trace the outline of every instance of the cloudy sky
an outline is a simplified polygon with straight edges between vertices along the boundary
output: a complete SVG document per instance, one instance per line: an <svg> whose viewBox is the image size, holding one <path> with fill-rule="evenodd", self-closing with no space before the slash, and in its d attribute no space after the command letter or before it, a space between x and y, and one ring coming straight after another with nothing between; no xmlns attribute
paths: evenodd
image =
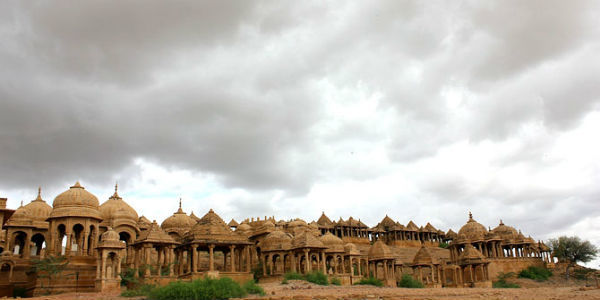
<svg viewBox="0 0 600 300"><path fill-rule="evenodd" d="M212 207L225 219L274 215L279 219L298 217L313 221L324 211L332 218L354 216L373 226L387 214L405 225L410 219L423 226L427 221L444 230L461 228L470 210L483 225L495 227L501 219L539 240L563 234L577 234L600 245L600 3L580 1L429 1L425 2L243 1L239 2L91 1L2 1L0 5L0 197L8 197L10 208L34 199L39 185L47 202L78 180L102 202L109 197L117 180L121 195L143 215L161 221L177 209L178 198L182 196L185 210L201 216Z"/></svg>

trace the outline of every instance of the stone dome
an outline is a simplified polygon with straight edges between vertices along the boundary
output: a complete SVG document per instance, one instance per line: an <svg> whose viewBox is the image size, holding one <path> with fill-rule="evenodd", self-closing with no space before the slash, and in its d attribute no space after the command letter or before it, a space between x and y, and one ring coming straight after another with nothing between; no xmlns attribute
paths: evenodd
<svg viewBox="0 0 600 300"><path fill-rule="evenodd" d="M192 228L197 222L193 217L189 216L182 210L181 205L181 201L179 208L173 215L166 219L161 223L161 228L166 231L171 230L188 230Z"/></svg>
<svg viewBox="0 0 600 300"><path fill-rule="evenodd" d="M101 235L101 241L119 241L119 234L110 227L108 227L108 230Z"/></svg>
<svg viewBox="0 0 600 300"><path fill-rule="evenodd" d="M96 196L85 190L85 188L77 181L74 186L70 187L70 189L58 195L53 202L53 209L49 217L49 218L70 217L86 217L101 220L102 219L99 209L99 202Z"/></svg>
<svg viewBox="0 0 600 300"><path fill-rule="evenodd" d="M474 220L471 213L469 213L469 219L465 225L459 230L458 234L459 238L463 238L472 241L484 240L487 229L483 225L479 223Z"/></svg>
<svg viewBox="0 0 600 300"><path fill-rule="evenodd" d="M349 255L359 255L361 254L360 251L355 244L351 243L347 243L344 247L344 252Z"/></svg>
<svg viewBox="0 0 600 300"><path fill-rule="evenodd" d="M510 226L505 225L502 221L501 219L499 225L491 231L499 235L500 237L501 238L505 240L516 239L518 235L518 233L516 229Z"/></svg>
<svg viewBox="0 0 600 300"><path fill-rule="evenodd" d="M38 189L38 194L35 200L24 206L24 209L26 209L33 220L39 222L46 222L46 219L51 215L52 207L45 202L41 197L41 188Z"/></svg>
<svg viewBox="0 0 600 300"><path fill-rule="evenodd" d="M288 224L288 227L307 226L307 224L304 220L300 219L296 219L292 221Z"/></svg>
<svg viewBox="0 0 600 300"><path fill-rule="evenodd" d="M327 246L332 245L342 245L344 244L342 240L338 237L334 235L330 232L327 232L327 233L321 236L320 238L321 242Z"/></svg>
<svg viewBox="0 0 600 300"><path fill-rule="evenodd" d="M111 228L113 227L108 227L106 232L104 232L101 236L100 242L98 246L100 248L125 248L125 247L124 243L120 241L119 236L120 235Z"/></svg>
<svg viewBox="0 0 600 300"><path fill-rule="evenodd" d="M291 248L292 237L291 235L280 230L275 230L267 235L264 240L260 242L261 251L287 250Z"/></svg>
<svg viewBox="0 0 600 300"><path fill-rule="evenodd" d="M118 186L115 186L115 191L113 195L109 199L99 206L99 210L104 221L115 219L117 212L121 211L119 214L119 218L125 218L132 221L136 224L139 217L136 211L121 198L118 194L117 190Z"/></svg>
<svg viewBox="0 0 600 300"><path fill-rule="evenodd" d="M262 225L263 227L274 228L275 228L275 224L270 220L265 221Z"/></svg>
<svg viewBox="0 0 600 300"><path fill-rule="evenodd" d="M30 213L25 207L21 201L21 206L15 210L15 211L12 215L8 220L6 224L8 226L27 226L31 227L33 224L33 218Z"/></svg>
<svg viewBox="0 0 600 300"><path fill-rule="evenodd" d="M236 229L236 231L239 231L244 232L252 230L252 227L246 223L243 223L239 225Z"/></svg>

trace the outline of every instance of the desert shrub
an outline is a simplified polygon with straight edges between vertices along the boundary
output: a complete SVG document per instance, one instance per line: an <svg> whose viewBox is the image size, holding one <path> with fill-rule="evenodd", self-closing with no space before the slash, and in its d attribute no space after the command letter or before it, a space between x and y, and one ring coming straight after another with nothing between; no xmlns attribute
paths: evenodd
<svg viewBox="0 0 600 300"><path fill-rule="evenodd" d="M135 272L136 274L137 270L132 268L127 268L127 269L122 272L121 271L120 277L121 275L121 281L120 285L123 286L130 286L134 285L138 283L138 280L135 276Z"/></svg>
<svg viewBox="0 0 600 300"><path fill-rule="evenodd" d="M138 286L138 287L134 289L130 289L126 290L121 293L121 296L126 297L148 296L151 292L157 286L153 285L146 284L144 285Z"/></svg>
<svg viewBox="0 0 600 300"><path fill-rule="evenodd" d="M169 283L167 286L155 288L150 292L149 299L160 300L185 300L189 299L200 300L239 298L247 295L246 291L236 282L229 278L225 277L218 279L213 279L209 278L201 279L190 282L184 282L178 281Z"/></svg>
<svg viewBox="0 0 600 300"><path fill-rule="evenodd" d="M424 288L424 285L419 281L412 277L411 275L407 274L403 274L401 279L398 283L398 287L409 288Z"/></svg>
<svg viewBox="0 0 600 300"><path fill-rule="evenodd" d="M552 276L552 272L547 269L543 267L530 266L530 267L519 272L518 277L521 278L527 278L532 279L538 281L544 281L548 280L548 278Z"/></svg>
<svg viewBox="0 0 600 300"><path fill-rule="evenodd" d="M578 280L586 280L589 273L595 271L592 269L582 268L580 269L575 269L574 272L574 278Z"/></svg>
<svg viewBox="0 0 600 300"><path fill-rule="evenodd" d="M241 287L249 294L255 294L263 296L265 295L265 292L263 288L257 284L252 280L248 281Z"/></svg>
<svg viewBox="0 0 600 300"><path fill-rule="evenodd" d="M445 249L449 247L449 244L445 242L440 242L438 246L439 248L443 248Z"/></svg>
<svg viewBox="0 0 600 300"><path fill-rule="evenodd" d="M281 283L282 284L288 284L289 283L287 279L284 278Z"/></svg>
<svg viewBox="0 0 600 300"><path fill-rule="evenodd" d="M336 277L332 277L330 280L330 284L339 286L341 285L341 281L340 279Z"/></svg>
<svg viewBox="0 0 600 300"><path fill-rule="evenodd" d="M305 279L306 281L320 285L327 285L329 284L327 275L319 271L315 271L317 272L312 272L308 274L305 275Z"/></svg>
<svg viewBox="0 0 600 300"><path fill-rule="evenodd" d="M511 283L507 282L506 279L510 278L516 275L512 272L504 273L501 272L498 276L498 280L493 282L492 284L493 288L520 288L519 284Z"/></svg>
<svg viewBox="0 0 600 300"><path fill-rule="evenodd" d="M360 285L371 285L379 287L381 287L384 285L382 281L378 279L373 277L368 277L370 278L365 278L361 279L358 283L355 284Z"/></svg>
<svg viewBox="0 0 600 300"><path fill-rule="evenodd" d="M253 277L255 281L255 282L259 282L257 281L264 276L263 271L263 265L261 261L260 260L256 267L252 269Z"/></svg>
<svg viewBox="0 0 600 300"><path fill-rule="evenodd" d="M294 272L289 272L284 274L284 279L289 280L305 280L305 279L304 275Z"/></svg>

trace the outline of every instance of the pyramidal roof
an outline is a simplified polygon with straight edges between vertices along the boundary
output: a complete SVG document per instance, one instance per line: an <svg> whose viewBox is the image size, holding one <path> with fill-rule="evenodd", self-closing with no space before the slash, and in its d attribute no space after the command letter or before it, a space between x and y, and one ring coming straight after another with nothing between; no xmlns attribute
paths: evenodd
<svg viewBox="0 0 600 300"><path fill-rule="evenodd" d="M422 246L419 250L415 256L413 260L413 265L425 265L438 264L438 260L433 257L428 249L423 245Z"/></svg>
<svg viewBox="0 0 600 300"><path fill-rule="evenodd" d="M223 219L219 216L210 208L209 212L202 217L198 221L191 229L185 237L186 242L207 243L220 244L218 243L229 244L245 244L249 243L247 239L238 233L232 231L229 225L223 221Z"/></svg>
<svg viewBox="0 0 600 300"><path fill-rule="evenodd" d="M163 231L155 221L153 221L147 230L141 232L139 237L135 242L136 244L143 243L166 244L178 244L173 239L173 238Z"/></svg>
<svg viewBox="0 0 600 300"><path fill-rule="evenodd" d="M323 249L327 248L318 238L309 232L307 231L306 231L294 237L292 241L292 249L311 248L319 248Z"/></svg>
<svg viewBox="0 0 600 300"><path fill-rule="evenodd" d="M426 230L429 232L437 232L437 229L432 225L428 222L425 227L425 231Z"/></svg>
<svg viewBox="0 0 600 300"><path fill-rule="evenodd" d="M411 220L406 226L406 230L409 231L418 231L419 229L417 225Z"/></svg>
<svg viewBox="0 0 600 300"><path fill-rule="evenodd" d="M384 218L382 220L378 225L380 227L385 228L383 227L388 227L389 229L393 229L393 228L396 224L396 222L395 222L386 214Z"/></svg>
<svg viewBox="0 0 600 300"><path fill-rule="evenodd" d="M317 219L317 224L321 227L333 227L333 222L326 216L324 212L322 212L322 214L318 220Z"/></svg>
<svg viewBox="0 0 600 300"><path fill-rule="evenodd" d="M369 260L378 260L393 259L395 258L389 246L388 246L383 242L381 240L377 240L370 248L368 252L368 256Z"/></svg>
<svg viewBox="0 0 600 300"><path fill-rule="evenodd" d="M476 249L470 244L466 244L464 251L459 255L459 260L461 264L468 264L474 262L481 262L485 260L485 258L481 252L480 252Z"/></svg>

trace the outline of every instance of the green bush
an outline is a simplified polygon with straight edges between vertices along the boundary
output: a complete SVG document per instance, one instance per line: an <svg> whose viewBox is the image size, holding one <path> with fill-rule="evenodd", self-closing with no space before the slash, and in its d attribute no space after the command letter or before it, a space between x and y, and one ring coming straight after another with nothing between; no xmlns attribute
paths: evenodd
<svg viewBox="0 0 600 300"><path fill-rule="evenodd" d="M382 281L378 279L373 277L368 277L370 278L364 278L356 284L359 285L371 285L379 287L381 287L384 285Z"/></svg>
<svg viewBox="0 0 600 300"><path fill-rule="evenodd" d="M493 288L520 288L520 286L518 284L514 283L509 283L505 281L494 281L492 284Z"/></svg>
<svg viewBox="0 0 600 300"><path fill-rule="evenodd" d="M261 261L259 261L256 267L252 269L253 277L256 282L261 278L264 276L263 271L263 265Z"/></svg>
<svg viewBox="0 0 600 300"><path fill-rule="evenodd" d="M208 278L196 280L191 282L184 282L178 281L169 283L167 286L155 288L149 293L149 299L158 300L185 300L189 299L198 300L207 300L220 299L239 298L247 295L246 291L236 282L229 278L214 279Z"/></svg>
<svg viewBox="0 0 600 300"><path fill-rule="evenodd" d="M329 284L327 275L319 271L315 271L305 275L305 279L306 281L320 285L325 285L325 286Z"/></svg>
<svg viewBox="0 0 600 300"><path fill-rule="evenodd" d="M151 292L157 286L153 285L146 284L138 287L134 289L129 289L121 293L121 296L126 297L148 296Z"/></svg>
<svg viewBox="0 0 600 300"><path fill-rule="evenodd" d="M263 296L265 295L265 293L264 289L257 284L252 280L251 280L247 282L241 287L249 294L255 294Z"/></svg>
<svg viewBox="0 0 600 300"><path fill-rule="evenodd" d="M305 280L305 279L304 275L294 272L289 272L284 274L284 279L289 280Z"/></svg>
<svg viewBox="0 0 600 300"><path fill-rule="evenodd" d="M282 284L288 284L289 283L287 279L284 278L281 283Z"/></svg>
<svg viewBox="0 0 600 300"><path fill-rule="evenodd" d="M519 278L527 278L532 279L538 281L544 281L548 280L548 278L552 276L552 272L547 269L543 267L539 267L531 266L526 269L522 270L518 275Z"/></svg>
<svg viewBox="0 0 600 300"><path fill-rule="evenodd" d="M424 284L419 281L413 278L411 275L407 274L403 274L401 279L398 283L398 287L409 288L424 288Z"/></svg>
<svg viewBox="0 0 600 300"><path fill-rule="evenodd" d="M336 277L332 277L330 280L330 283L333 285L341 286L339 285L341 285L341 281L340 279Z"/></svg>
<svg viewBox="0 0 600 300"><path fill-rule="evenodd" d="M443 248L445 249L449 247L449 244L445 242L440 242L438 246L439 248Z"/></svg>
<svg viewBox="0 0 600 300"><path fill-rule="evenodd" d="M135 272L136 274L137 270L132 268L128 268L120 274L121 278L121 281L120 285L123 286L127 286L134 285L138 283L138 279L135 276Z"/></svg>
<svg viewBox="0 0 600 300"><path fill-rule="evenodd" d="M515 276L515 273L511 272L505 273L500 272L498 276L498 280L493 282L492 284L493 288L520 288L519 284L511 283L507 282L506 279L510 278Z"/></svg>

